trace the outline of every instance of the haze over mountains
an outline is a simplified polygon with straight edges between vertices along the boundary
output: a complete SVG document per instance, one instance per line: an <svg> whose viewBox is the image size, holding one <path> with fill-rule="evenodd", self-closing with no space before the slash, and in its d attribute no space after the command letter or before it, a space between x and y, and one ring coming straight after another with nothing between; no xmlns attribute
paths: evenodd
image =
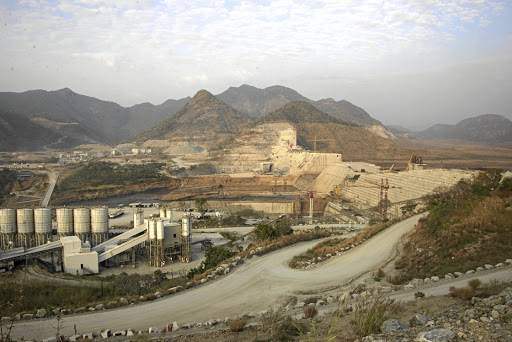
<svg viewBox="0 0 512 342"><path fill-rule="evenodd" d="M335 125L348 130L348 124L362 126L380 136L394 141L395 136L379 122L362 109L345 100L337 101L330 99L315 101L308 99L292 89L280 86L274 86L262 89L246 85L231 87L216 97L204 90L197 93L193 99L189 97L177 100L169 100L159 105L144 103L126 108L115 103L78 94L67 88L55 91L34 90L21 93L0 92L0 151L40 150L50 148L70 148L83 143L103 143L112 145L135 139L139 142L149 139L167 139L171 137L204 140L224 138L239 131L268 114L276 116L279 109L291 103L302 103L294 108L316 115L316 121L325 115L336 120ZM496 143L512 140L509 128L512 124L508 119L495 115L472 121L465 120L454 127L447 125L438 125L416 135L423 139L444 139L448 136L485 143ZM294 119L307 117L297 112ZM291 110L288 106L280 115ZM303 124L298 120L295 125ZM303 141L304 147L309 145Z"/></svg>

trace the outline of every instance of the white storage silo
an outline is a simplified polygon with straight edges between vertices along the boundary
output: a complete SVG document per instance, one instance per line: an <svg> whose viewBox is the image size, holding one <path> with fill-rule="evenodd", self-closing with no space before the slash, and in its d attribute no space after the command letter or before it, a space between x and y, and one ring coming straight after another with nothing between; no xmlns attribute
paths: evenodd
<svg viewBox="0 0 512 342"><path fill-rule="evenodd" d="M103 242L108 239L109 226L108 228L108 208L102 207L97 208L93 208L91 211L91 225L92 241L92 245L94 246Z"/></svg>
<svg viewBox="0 0 512 342"><path fill-rule="evenodd" d="M52 222L51 209L47 208L38 208L34 210L34 224L36 241L36 245L41 245L46 243L52 240Z"/></svg>
<svg viewBox="0 0 512 342"><path fill-rule="evenodd" d="M70 208L60 208L56 209L57 231L58 237L73 235L74 230L73 229L74 222L73 215L73 210Z"/></svg>
<svg viewBox="0 0 512 342"><path fill-rule="evenodd" d="M18 247L33 247L34 243L34 214L33 209L24 208L26 209L17 209L16 214L18 233Z"/></svg>
<svg viewBox="0 0 512 342"><path fill-rule="evenodd" d="M191 229L192 221L190 216L188 215L184 215L182 218L182 231L181 233L183 237L190 236L191 234Z"/></svg>
<svg viewBox="0 0 512 342"><path fill-rule="evenodd" d="M134 224L134 228L136 228L144 223L144 214L142 209L136 209L134 212L134 221L133 219Z"/></svg>
<svg viewBox="0 0 512 342"><path fill-rule="evenodd" d="M163 219L159 219L156 223L156 239L159 240L164 240L165 233L164 230L164 221Z"/></svg>
<svg viewBox="0 0 512 342"><path fill-rule="evenodd" d="M151 240L155 240L156 238L156 221L154 219L150 219L149 222L149 228L148 226L149 234L149 239Z"/></svg>
<svg viewBox="0 0 512 342"><path fill-rule="evenodd" d="M166 211L164 207L160 207L159 212L160 218L165 218L165 215Z"/></svg>
<svg viewBox="0 0 512 342"><path fill-rule="evenodd" d="M80 238L83 243L90 240L91 227L91 223L90 210L87 208L73 208L74 230L74 234Z"/></svg>
<svg viewBox="0 0 512 342"><path fill-rule="evenodd" d="M1 247L3 250L12 248L17 246L16 239L17 232L16 217L17 217L15 209L11 209L7 208L8 209L0 209L0 225L1 243Z"/></svg>
<svg viewBox="0 0 512 342"><path fill-rule="evenodd" d="M172 222L173 221L172 208L167 208L166 211L166 219L170 222Z"/></svg>
<svg viewBox="0 0 512 342"><path fill-rule="evenodd" d="M185 214L182 218L182 229L181 233L182 249L182 261L187 263L191 261L192 256L191 249L191 232L192 220L191 216Z"/></svg>

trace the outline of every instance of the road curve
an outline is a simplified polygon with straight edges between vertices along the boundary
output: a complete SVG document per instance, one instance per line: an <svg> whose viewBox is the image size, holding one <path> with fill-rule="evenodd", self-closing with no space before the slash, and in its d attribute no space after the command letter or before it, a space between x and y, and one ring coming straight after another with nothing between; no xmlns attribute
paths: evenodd
<svg viewBox="0 0 512 342"><path fill-rule="evenodd" d="M49 185L47 190L42 200L41 201L41 206L46 207L48 206L49 202L54 190L59 174L58 172L53 171L49 171L48 173L49 181Z"/></svg>
<svg viewBox="0 0 512 342"><path fill-rule="evenodd" d="M302 291L320 291L338 286L351 280L368 271L374 271L392 257L394 247L402 236L412 229L422 215L417 215L392 226L371 239L340 257L333 258L312 269L306 271L289 268L287 264L292 257L305 251L318 242L312 241L286 248L261 257L255 257L229 275L213 282L184 292L178 295L169 296L156 301L117 309L63 317L61 332L66 335L72 335L74 323L79 333L98 332L104 329L120 330L130 328L146 331L151 326L164 326L171 322L190 323L260 311L274 306L280 296L297 294ZM16 339L39 339L54 336L56 320L53 318L16 323L11 335Z"/></svg>

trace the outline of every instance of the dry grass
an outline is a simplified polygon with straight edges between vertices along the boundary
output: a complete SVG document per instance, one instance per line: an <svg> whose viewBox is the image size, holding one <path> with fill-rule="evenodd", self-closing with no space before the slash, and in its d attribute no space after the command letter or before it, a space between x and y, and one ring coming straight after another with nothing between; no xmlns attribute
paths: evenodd
<svg viewBox="0 0 512 342"><path fill-rule="evenodd" d="M318 314L318 311L315 306L309 305L304 309L304 318L308 319L312 319L313 318Z"/></svg>
<svg viewBox="0 0 512 342"><path fill-rule="evenodd" d="M380 327L386 318L387 313L398 309L394 305L394 301L392 300L382 298L378 298L373 300L366 300L362 299L357 301L355 309L353 325L354 331L359 338L380 332L379 331Z"/></svg>
<svg viewBox="0 0 512 342"><path fill-rule="evenodd" d="M482 283L480 279L476 278L469 281L468 282L469 287L473 290L475 290L479 288L480 287Z"/></svg>
<svg viewBox="0 0 512 342"><path fill-rule="evenodd" d="M247 317L243 317L239 318L233 318L229 319L228 324L230 331L235 332L239 332L243 331L248 321Z"/></svg>

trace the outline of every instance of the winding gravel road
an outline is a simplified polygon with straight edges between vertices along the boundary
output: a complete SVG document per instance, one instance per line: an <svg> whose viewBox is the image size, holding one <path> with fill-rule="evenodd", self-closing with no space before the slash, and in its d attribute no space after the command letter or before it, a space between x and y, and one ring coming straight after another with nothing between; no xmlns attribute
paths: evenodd
<svg viewBox="0 0 512 342"><path fill-rule="evenodd" d="M221 318L259 311L273 307L280 297L306 291L319 292L335 288L352 280L367 272L372 272L392 258L394 247L402 236L412 229L422 215L417 215L392 226L371 239L340 257L333 258L312 269L306 271L288 268L287 264L292 257L305 251L319 241L313 241L282 249L261 257L255 257L233 271L233 273L208 284L184 292L177 295L169 296L156 301L105 311L86 314L67 316L63 318L62 333L69 336L74 333L73 327L75 323L79 333L98 332L104 329L119 330L130 328L141 330L146 330L151 326L161 327L176 320L180 324L206 321L213 318ZM54 318L22 322L17 322L11 335L16 339L42 339L55 335L56 320Z"/></svg>

